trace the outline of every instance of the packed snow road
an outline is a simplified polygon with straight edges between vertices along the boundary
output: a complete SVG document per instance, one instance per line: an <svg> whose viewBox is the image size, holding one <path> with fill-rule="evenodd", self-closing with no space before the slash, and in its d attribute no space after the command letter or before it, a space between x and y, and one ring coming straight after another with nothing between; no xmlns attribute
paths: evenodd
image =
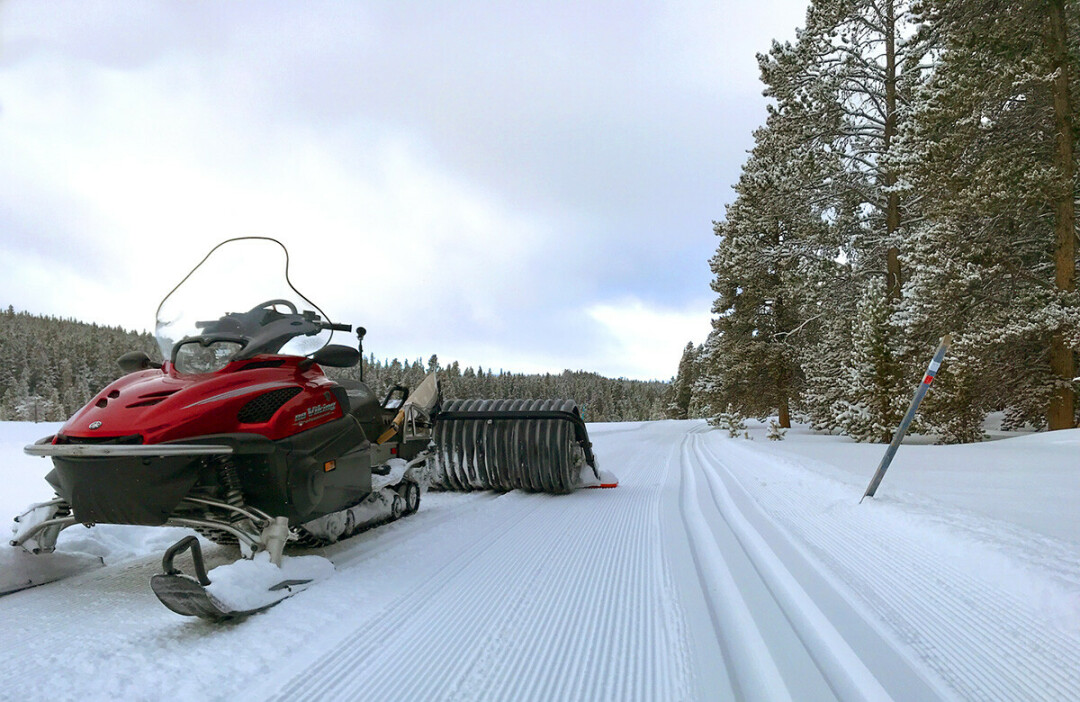
<svg viewBox="0 0 1080 702"><path fill-rule="evenodd" d="M601 466L618 474L621 487L557 496L516 493L426 494L419 513L321 551L338 569L331 578L262 614L225 626L181 618L160 606L146 582L160 567L160 550L66 580L0 598L0 699L270 699L793 700L1080 699L1080 556L1075 543L915 495L857 504L866 479L756 441L731 440L697 422L590 425ZM60 546L118 538L124 527L66 531ZM211 565L231 557L226 549L210 548ZM1061 451L1076 456L1079 431ZM1060 491L1062 500L1075 499L1074 484Z"/></svg>

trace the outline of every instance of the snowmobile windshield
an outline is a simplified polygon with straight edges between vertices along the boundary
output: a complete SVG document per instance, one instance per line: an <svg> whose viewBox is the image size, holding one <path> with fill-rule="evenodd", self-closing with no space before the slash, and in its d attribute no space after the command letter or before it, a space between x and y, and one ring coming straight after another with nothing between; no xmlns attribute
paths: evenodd
<svg viewBox="0 0 1080 702"><path fill-rule="evenodd" d="M161 302L156 313L155 336L164 358L171 361L179 373L205 373L219 370L232 361L241 360L260 354L310 355L329 343L332 333L331 325L319 308L295 289L288 277L288 252L280 242L270 238L246 237L226 241L214 248Z"/></svg>

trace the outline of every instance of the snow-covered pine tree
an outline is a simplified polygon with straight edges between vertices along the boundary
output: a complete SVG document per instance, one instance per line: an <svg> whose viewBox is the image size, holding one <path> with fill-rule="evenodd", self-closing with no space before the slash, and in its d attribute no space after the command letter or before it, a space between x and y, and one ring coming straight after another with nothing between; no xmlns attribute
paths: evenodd
<svg viewBox="0 0 1080 702"><path fill-rule="evenodd" d="M748 436L747 428L745 422L745 416L736 408L732 405L728 405L725 409L708 420L710 424L728 432L729 438L737 438L741 436Z"/></svg>
<svg viewBox="0 0 1080 702"><path fill-rule="evenodd" d="M701 352L701 346L695 346L693 342L688 342L683 352L679 365L677 374L670 385L670 399L666 409L666 417L673 419L687 419L692 417L690 410L693 400L694 389L698 378L698 358Z"/></svg>
<svg viewBox="0 0 1080 702"><path fill-rule="evenodd" d="M805 252L810 251L824 224L819 210L812 204L812 191L804 187L818 168L818 153L806 147L796 105L782 105L771 110L766 126L754 132L756 144L735 188L738 198L727 208L725 220L714 225L720 241L710 264L715 277L711 286L718 295L712 310L717 315L702 364L703 388L708 394L706 403L714 408L730 408L744 416L762 417L776 413L782 426L790 427L790 414L801 390L802 374L797 359L800 344L808 339L802 328Z"/></svg>
<svg viewBox="0 0 1080 702"><path fill-rule="evenodd" d="M700 417L710 418L710 422L719 415L723 408L718 405L714 406L712 402L717 401L722 396L721 383L721 378L718 372L711 367L712 360L718 352L717 347L719 333L714 329L709 334L702 346L698 359L698 375L692 391L692 401L696 412L695 416Z"/></svg>
<svg viewBox="0 0 1080 702"><path fill-rule="evenodd" d="M122 373L115 360L128 351L143 350L152 356L158 353L152 337L119 329L0 309L0 420L41 420L64 420ZM636 381L606 378L594 373L567 371L561 374L516 374L503 371L496 376L484 370L481 378L471 367L462 371L456 360L441 370L445 398L473 397L508 398L572 398L588 410L589 421L650 420L663 418L664 400L669 384L656 381ZM364 379L380 398L397 382L415 388L428 369L442 366L436 356L430 356L426 367L420 358L404 364L398 360L380 362L371 354L364 362ZM344 369L327 369L335 377L359 379L360 366ZM606 414L601 396L608 398L613 413Z"/></svg>
<svg viewBox="0 0 1080 702"><path fill-rule="evenodd" d="M898 130L910 109L910 93L922 72L926 43L913 41L916 33L910 0L815 0L808 10L807 23L794 44L775 44L767 56L759 57L768 94L783 104L798 103L807 124L804 130L831 156L829 169L803 187L813 191L827 222L822 250L830 253L835 266L820 265L806 274L816 279L808 288L807 319L821 319L811 347L804 346L801 360L806 379L805 410L816 427L845 430L843 424L835 422L836 403L842 401L834 380L839 368L853 366L851 322L869 279L877 282L893 307L899 301L903 276L900 257L906 223L913 213L897 183L897 165L890 157ZM905 392L898 385L875 386L873 405L886 405ZM885 322L878 334L896 334L895 326ZM877 368L895 359L882 358L871 361ZM875 374L882 381L898 377L895 373ZM894 337L880 348L899 346Z"/></svg>
<svg viewBox="0 0 1080 702"><path fill-rule="evenodd" d="M795 45L775 43L768 55L758 55L766 95L776 101L768 107L767 123L755 133L755 146L736 187L737 198L714 229L721 239L711 263L715 277L714 332L705 345L700 397L717 414L730 404L745 415L763 417L776 412L782 426L789 426L791 410L798 409L804 375L801 363L817 342L821 324L855 296L839 285L849 280L838 260L852 240L860 218L860 200L851 196L852 188L842 185L849 180L836 141L843 130L842 98L836 81L821 79L822 67L814 64L824 51L820 42L803 32Z"/></svg>
<svg viewBox="0 0 1080 702"><path fill-rule="evenodd" d="M1075 425L1075 353L1080 343L1080 302L1075 291L1076 240L1073 100L1078 66L1073 42L1080 32L1080 19L1075 5L1055 0L982 0L962 3L928 0L923 17L926 32L938 43L934 72L917 93L916 109L898 144L903 188L920 195L924 222L913 229L906 254L914 273L906 289L902 319L912 343L928 349L945 330L955 334L945 373L925 404L925 418L950 441L978 438L985 412L1007 409L1007 424L1063 428Z"/></svg>
<svg viewBox="0 0 1080 702"><path fill-rule="evenodd" d="M781 441L784 439L787 429L781 427L778 422L774 420L770 420L769 427L769 431L766 437L768 440L775 441Z"/></svg>
<svg viewBox="0 0 1080 702"><path fill-rule="evenodd" d="M800 407L815 430L841 434L845 429L844 419L847 406L847 386L839 381L842 369L849 367L852 357L852 328L856 313L857 300L843 292L854 288L850 265L837 262L830 271L808 286L810 301L808 319L813 319L815 330L812 343L802 348L799 359L805 379Z"/></svg>
<svg viewBox="0 0 1080 702"><path fill-rule="evenodd" d="M910 41L915 35L911 0L814 0L808 10L806 26L794 45L775 43L767 57L759 57L764 81L771 87L765 93L783 100L798 99L805 107L805 117L813 122L814 135L836 152L841 168L828 182L835 200L853 205L860 216L853 220L846 244L849 259L859 258L862 266L881 272L889 299L899 300L902 278L899 255L902 245L903 202L896 186L896 166L887 157L908 110L910 93L922 70L923 43Z"/></svg>
<svg viewBox="0 0 1080 702"><path fill-rule="evenodd" d="M888 443L906 410L911 397L899 392L884 392L884 388L901 388L901 369L895 346L896 334L890 322L892 307L884 291L872 281L866 285L856 312L852 330L852 353L849 364L841 370L836 379L841 392L835 407L838 411L835 421L842 431L856 440Z"/></svg>

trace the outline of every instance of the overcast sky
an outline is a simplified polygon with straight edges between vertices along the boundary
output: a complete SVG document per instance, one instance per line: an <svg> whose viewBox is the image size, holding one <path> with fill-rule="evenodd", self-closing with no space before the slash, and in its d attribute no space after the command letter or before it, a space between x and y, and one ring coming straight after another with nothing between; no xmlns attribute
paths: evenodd
<svg viewBox="0 0 1080 702"><path fill-rule="evenodd" d="M712 220L721 218L756 128L766 115L754 55L803 24L806 0L643 2L198 2L0 0L0 306L150 330L158 301L217 241L251 233L277 237L289 247L296 286L335 318L369 328L365 349L381 358L426 358L522 372L581 369L630 378L670 378L687 341L703 341L709 329Z"/></svg>

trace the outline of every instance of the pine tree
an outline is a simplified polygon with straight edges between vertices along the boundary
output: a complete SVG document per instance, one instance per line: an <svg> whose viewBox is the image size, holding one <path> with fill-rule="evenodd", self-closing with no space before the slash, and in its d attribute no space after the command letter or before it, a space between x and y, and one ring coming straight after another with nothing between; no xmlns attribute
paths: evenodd
<svg viewBox="0 0 1080 702"><path fill-rule="evenodd" d="M800 407L813 428L820 431L844 433L848 401L847 386L839 381L842 369L850 367L852 360L853 338L853 323L857 315L858 298L846 292L858 288L850 265L835 260L831 265L822 265L815 270L816 277L806 283L810 299L807 318L813 329L812 342L802 347L799 357L805 380Z"/></svg>
<svg viewBox="0 0 1080 702"><path fill-rule="evenodd" d="M773 441L782 441L785 437L787 429L781 427L779 423L772 419L769 424L769 431L766 436L767 439Z"/></svg>
<svg viewBox="0 0 1080 702"><path fill-rule="evenodd" d="M1079 29L1076 8L1056 0L949 2L935 0L924 3L925 30L939 45L935 69L917 94L917 106L899 144L903 188L919 194L924 221L912 231L908 256L919 263L909 284L901 318L913 345L928 347L946 330L955 334L947 373L925 407L926 420L953 441L979 437L985 412L1006 408L1009 425L1060 428L1075 426L1075 352L1080 346L1080 303L1075 292L1076 248L1074 143L1072 94L1079 67L1066 48Z"/></svg>
<svg viewBox="0 0 1080 702"><path fill-rule="evenodd" d="M755 132L755 146L735 187L737 198L727 209L725 220L714 225L720 241L710 263L714 276L712 287L718 296L712 310L717 316L703 354L700 388L706 404L715 410L725 410L730 405L745 416L763 417L775 413L783 427L790 427L792 408L798 405L804 377L799 361L801 351L814 342L813 293L808 284L820 278L817 269L834 266L836 251L829 221L836 211L818 188L838 166L834 155L813 135L803 102L794 98L770 107L766 125Z"/></svg>
<svg viewBox="0 0 1080 702"><path fill-rule="evenodd" d="M817 265L802 271L807 280L804 297L805 339L798 349L805 380L803 409L816 425L842 429L829 414L836 411L835 375L839 368L853 365L851 323L868 281L877 281L893 308L899 303L904 276L901 266L907 227L917 214L914 197L904 191L898 178L899 168L893 155L897 134L910 115L912 91L921 79L928 42L918 40L910 0L816 0L808 10L806 26L794 44L775 44L767 56L759 57L767 94L784 107L798 104L807 144L818 144L827 158L820 159L820 168L803 184L828 226L819 229ZM873 388L875 405L889 403L902 389L885 385ZM879 333L892 336L883 347L900 347L899 330L892 320L883 322ZM881 381L897 377L896 372L877 375ZM796 141L786 146L790 152L801 147Z"/></svg>
<svg viewBox="0 0 1080 702"><path fill-rule="evenodd" d="M699 372L698 365L698 357L701 352L701 346L695 347L694 342L689 342L685 348L680 361L677 374L670 387L670 399L666 409L668 417L674 419L687 419L693 416L690 412L693 401L694 388L697 382Z"/></svg>
<svg viewBox="0 0 1080 702"><path fill-rule="evenodd" d="M815 136L837 154L840 167L827 184L835 201L858 213L844 243L850 260L867 269L883 273L884 288L890 300L898 300L903 279L900 262L904 213L895 165L888 157L901 124L906 120L912 87L919 80L925 46L916 40L910 0L815 0L808 9L806 27L800 31L796 45L775 43L768 56L759 58L768 94L782 101L800 100Z"/></svg>
<svg viewBox="0 0 1080 702"><path fill-rule="evenodd" d="M17 312L0 310L0 420L64 420L85 404L94 394L122 374L115 360L127 351L140 350L156 356L156 345L150 335ZM589 421L647 420L663 418L668 383L605 378L595 373L567 371L558 375L547 374L525 375L503 371L496 375L484 370L481 377L469 367L463 372L456 360L439 373L446 399L460 397L572 399L589 408ZM433 354L426 364L420 358L403 364L400 360L380 361L372 354L364 359L363 379L380 398L396 383L414 388L430 369L439 369L442 365ZM360 366L346 369L327 369L333 377L360 379ZM606 397L613 413L608 414L596 398Z"/></svg>
<svg viewBox="0 0 1080 702"><path fill-rule="evenodd" d="M901 388L901 368L897 358L898 352L894 345L896 336L890 322L891 308L885 292L873 285L868 285L857 309L852 332L853 352L850 363L837 377L843 397L836 405L838 412L836 422L843 432L858 441L872 441L888 443L905 412L908 398L898 392L883 392L883 388Z"/></svg>
<svg viewBox="0 0 1080 702"><path fill-rule="evenodd" d="M724 410L708 420L710 424L728 432L729 438L737 438L741 435L748 437L747 429L744 416L737 408L732 405L728 405Z"/></svg>

